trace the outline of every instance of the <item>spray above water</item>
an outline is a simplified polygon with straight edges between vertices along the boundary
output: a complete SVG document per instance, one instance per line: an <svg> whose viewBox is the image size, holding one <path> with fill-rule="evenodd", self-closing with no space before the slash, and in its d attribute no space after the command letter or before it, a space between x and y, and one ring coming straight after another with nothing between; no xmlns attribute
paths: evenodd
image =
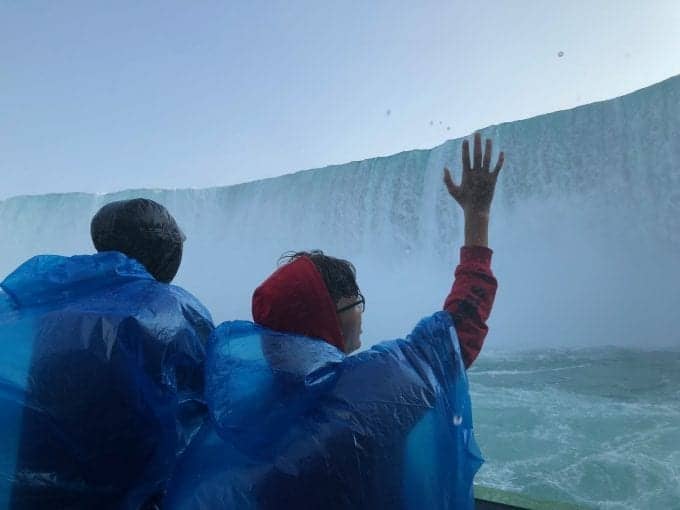
<svg viewBox="0 0 680 510"><path fill-rule="evenodd" d="M488 349L557 346L624 345L640 347L680 347L680 318L673 308L680 286L677 256L680 240L680 164L680 78L675 78L618 99L483 129L481 135L494 139L495 148L506 152L506 170L499 181L492 216L490 243L495 252L493 266L500 284L486 345ZM359 286L372 304L364 325L365 344L405 334L421 317L439 309L449 289L463 238L461 216L441 183L441 171L446 164L459 176L460 142L455 139L435 148L334 166L236 186L198 190L158 191L129 191L108 195L71 194L13 198L0 202L0 234L5 243L0 253L0 271L5 274L35 253L90 253L89 220L105 202L143 195L162 203L171 211L188 238L177 282L201 297L217 319L250 318L251 291L275 268L277 258L286 251L318 248L356 263Z"/></svg>

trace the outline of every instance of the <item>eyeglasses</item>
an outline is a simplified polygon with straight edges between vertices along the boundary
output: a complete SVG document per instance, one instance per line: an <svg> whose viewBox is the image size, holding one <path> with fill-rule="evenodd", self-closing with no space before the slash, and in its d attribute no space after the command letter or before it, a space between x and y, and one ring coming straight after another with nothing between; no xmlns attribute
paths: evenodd
<svg viewBox="0 0 680 510"><path fill-rule="evenodd" d="M349 305L348 305L336 310L336 313L340 313L348 310L358 305L362 306L361 307L360 311L363 313L365 310L365 300L364 296L360 293L358 294L359 300Z"/></svg>

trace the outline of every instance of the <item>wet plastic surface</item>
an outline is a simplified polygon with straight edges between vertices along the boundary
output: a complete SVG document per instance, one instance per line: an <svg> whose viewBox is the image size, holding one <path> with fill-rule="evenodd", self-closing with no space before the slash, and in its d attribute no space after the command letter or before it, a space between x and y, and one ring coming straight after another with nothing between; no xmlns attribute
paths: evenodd
<svg viewBox="0 0 680 510"><path fill-rule="evenodd" d="M183 243L186 238L173 217L164 206L150 199L137 198L113 202L102 207L94 216L91 223L91 235L94 246L99 251L119 251L140 262L154 278L161 282L170 283L178 271L182 259Z"/></svg>
<svg viewBox="0 0 680 510"><path fill-rule="evenodd" d="M138 262L113 251L90 256L65 257L41 256L30 259L2 282L0 297L0 413L0 509L73 508L139 508L154 495L162 493L178 456L205 418L205 405L202 397L206 339L213 330L210 315L196 299L182 289L155 281Z"/></svg>
<svg viewBox="0 0 680 510"><path fill-rule="evenodd" d="M443 311L421 321L407 339L385 342L350 358L334 347L319 340L273 332L248 322L231 322L220 325L211 341L206 368L206 397L213 421L202 429L179 466L164 506L170 509L367 508L393 508L464 509L473 507L472 478L483 461L472 434L472 422L467 380L450 314Z"/></svg>

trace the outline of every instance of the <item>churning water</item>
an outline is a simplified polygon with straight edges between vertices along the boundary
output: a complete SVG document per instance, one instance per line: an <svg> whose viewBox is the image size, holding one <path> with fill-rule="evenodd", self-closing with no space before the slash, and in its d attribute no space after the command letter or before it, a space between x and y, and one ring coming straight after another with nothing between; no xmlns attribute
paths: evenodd
<svg viewBox="0 0 680 510"><path fill-rule="evenodd" d="M680 351L643 351L608 347L595 349L567 350L540 350L482 355L470 374L476 434L487 461L477 476L476 483L523 493L538 498L572 502L603 509L679 509L680 502Z"/></svg>

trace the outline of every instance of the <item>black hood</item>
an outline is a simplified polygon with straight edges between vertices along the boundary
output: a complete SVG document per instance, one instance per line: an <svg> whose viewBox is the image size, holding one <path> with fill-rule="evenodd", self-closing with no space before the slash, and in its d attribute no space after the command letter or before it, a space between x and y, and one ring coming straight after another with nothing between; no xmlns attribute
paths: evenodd
<svg viewBox="0 0 680 510"><path fill-rule="evenodd" d="M180 266L185 237L175 220L165 207L150 199L137 198L109 203L100 209L93 218L91 224L91 237L97 251L118 251L140 262L155 279L161 282L168 283L172 281Z"/></svg>

